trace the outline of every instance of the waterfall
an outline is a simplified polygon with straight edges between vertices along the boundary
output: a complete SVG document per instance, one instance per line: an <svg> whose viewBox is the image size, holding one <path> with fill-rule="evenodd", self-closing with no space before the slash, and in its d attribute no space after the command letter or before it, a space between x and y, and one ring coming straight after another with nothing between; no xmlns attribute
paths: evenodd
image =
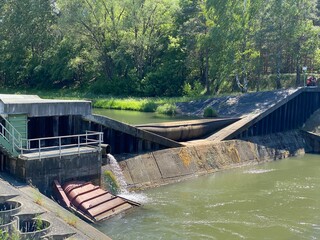
<svg viewBox="0 0 320 240"><path fill-rule="evenodd" d="M127 188L127 184L125 180L125 178L121 169L116 159L111 154L107 154L107 157L109 160L110 169L116 178L119 188L118 192L119 196L123 197L132 201L137 202L141 204L146 203L151 201L145 194L141 193L129 192Z"/></svg>
<svg viewBox="0 0 320 240"><path fill-rule="evenodd" d="M110 166L111 170L115 176L119 186L119 193L121 194L125 194L129 193L128 189L127 188L127 184L125 180L125 178L121 169L116 159L111 154L107 154L108 158L110 162Z"/></svg>

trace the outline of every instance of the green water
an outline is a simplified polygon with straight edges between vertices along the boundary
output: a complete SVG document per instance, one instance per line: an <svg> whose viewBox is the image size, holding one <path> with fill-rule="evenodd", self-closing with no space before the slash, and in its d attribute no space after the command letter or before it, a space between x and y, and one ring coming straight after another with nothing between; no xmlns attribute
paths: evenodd
<svg viewBox="0 0 320 240"><path fill-rule="evenodd" d="M266 164L224 171L207 176L201 177L171 185L149 190L138 196L146 201L143 207L137 208L125 215L115 217L102 223L97 227L115 240L122 239L233 239L320 239L320 155L307 155L300 158L292 158Z"/></svg>
<svg viewBox="0 0 320 240"><path fill-rule="evenodd" d="M134 125L151 123L172 122L172 121L187 120L196 119L195 117L183 116L170 116L162 114L133 111L117 110L103 109L99 109L95 108L94 110L93 108L93 113L106 116L113 119L129 124Z"/></svg>

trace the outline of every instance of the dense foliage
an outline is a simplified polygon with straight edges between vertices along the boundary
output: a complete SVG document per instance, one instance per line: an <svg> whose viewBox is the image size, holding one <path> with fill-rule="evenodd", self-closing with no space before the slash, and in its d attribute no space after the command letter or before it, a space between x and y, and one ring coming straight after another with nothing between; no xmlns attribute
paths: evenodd
<svg viewBox="0 0 320 240"><path fill-rule="evenodd" d="M282 88L287 75L296 79L291 84L298 86L303 84L302 66L307 66L309 72L317 72L320 68L319 27L319 4L317 0L145 0L1 0L0 5L0 85L5 86L48 89L69 88L85 89L97 94L148 96L188 96L221 92L257 90L268 88Z"/></svg>

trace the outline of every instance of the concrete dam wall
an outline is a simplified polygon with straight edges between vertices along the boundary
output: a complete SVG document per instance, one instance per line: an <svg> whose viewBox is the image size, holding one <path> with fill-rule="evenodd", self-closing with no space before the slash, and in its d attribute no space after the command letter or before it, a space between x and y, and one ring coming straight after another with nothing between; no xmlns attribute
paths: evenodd
<svg viewBox="0 0 320 240"><path fill-rule="evenodd" d="M186 147L169 149L157 151L134 157L120 162L120 165L126 178L128 185L135 189L142 189L171 183L197 175L203 175L225 169L254 164L286 158L292 156L302 155L310 148L299 131L291 131L293 132L280 133L262 137L255 137L246 141L240 140L233 140L216 143L210 143Z"/></svg>

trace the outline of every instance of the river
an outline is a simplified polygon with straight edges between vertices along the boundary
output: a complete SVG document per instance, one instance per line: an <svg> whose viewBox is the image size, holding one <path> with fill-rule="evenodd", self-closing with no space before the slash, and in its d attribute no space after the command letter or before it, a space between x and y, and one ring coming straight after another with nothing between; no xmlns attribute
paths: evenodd
<svg viewBox="0 0 320 240"><path fill-rule="evenodd" d="M151 123L172 122L172 121L187 120L197 119L196 117L192 116L182 116L178 115L172 116L150 112L129 111L123 110L102 109L94 108L92 113L96 114L103 115L116 120L129 124L134 125Z"/></svg>
<svg viewBox="0 0 320 240"><path fill-rule="evenodd" d="M286 159L254 166L233 169L195 178L190 180L145 191L139 195L145 202L142 207L136 208L124 215L115 217L95 226L115 240L126 239L166 239L220 239L224 240L233 239L320 239L320 155L306 155L302 157Z"/></svg>

